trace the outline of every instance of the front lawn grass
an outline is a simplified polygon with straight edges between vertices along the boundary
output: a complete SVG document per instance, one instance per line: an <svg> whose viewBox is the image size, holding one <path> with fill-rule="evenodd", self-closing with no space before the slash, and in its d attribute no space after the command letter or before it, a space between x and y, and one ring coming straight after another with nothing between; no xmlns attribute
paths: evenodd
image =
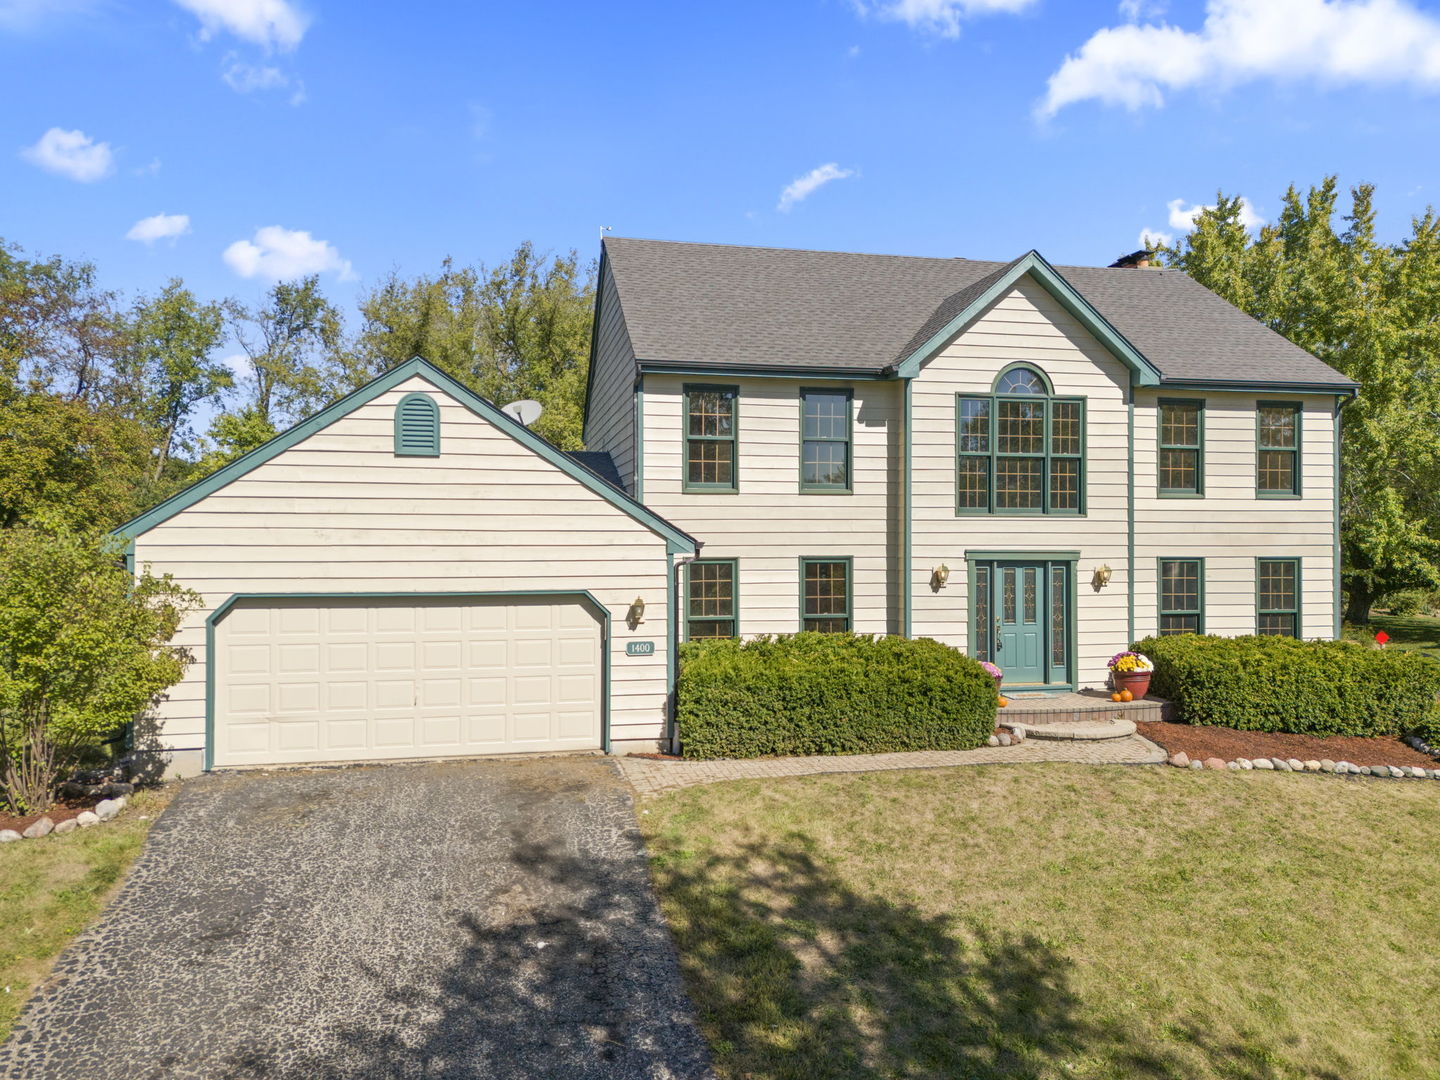
<svg viewBox="0 0 1440 1080"><path fill-rule="evenodd" d="M1383 629L1391 638L1387 648L1420 651L1440 658L1440 618L1425 616L1403 616L1374 614L1366 624L1346 624L1343 630L1343 638L1369 643L1373 642L1375 633Z"/></svg>
<svg viewBox="0 0 1440 1080"><path fill-rule="evenodd" d="M91 922L111 896L143 845L149 827L169 800L172 791L160 789L136 793L118 819L85 830L0 845L0 1042L5 1041L18 1013L64 947Z"/></svg>
<svg viewBox="0 0 1440 1080"><path fill-rule="evenodd" d="M641 805L655 880L679 947L685 976L723 1076L732 1078L945 1077L1381 1078L1434 1077L1440 1054L1439 1000L1440 862L1432 854L1440 812L1440 783L1077 765L982 767L736 782L685 789Z"/></svg>

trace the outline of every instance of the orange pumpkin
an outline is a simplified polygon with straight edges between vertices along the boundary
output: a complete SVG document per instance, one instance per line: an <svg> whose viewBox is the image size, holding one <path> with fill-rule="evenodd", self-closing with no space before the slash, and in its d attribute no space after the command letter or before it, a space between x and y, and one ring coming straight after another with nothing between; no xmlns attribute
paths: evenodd
<svg viewBox="0 0 1440 1080"><path fill-rule="evenodd" d="M1125 689L1120 692L1120 698L1122 702L1132 702L1134 698L1133 692L1129 689Z"/></svg>
<svg viewBox="0 0 1440 1080"><path fill-rule="evenodd" d="M1003 696L997 696L997 706L1002 708L1008 706L1008 699Z"/></svg>
<svg viewBox="0 0 1440 1080"><path fill-rule="evenodd" d="M1117 691L1111 694L1111 698L1112 702L1120 702L1124 700L1121 693Z"/></svg>

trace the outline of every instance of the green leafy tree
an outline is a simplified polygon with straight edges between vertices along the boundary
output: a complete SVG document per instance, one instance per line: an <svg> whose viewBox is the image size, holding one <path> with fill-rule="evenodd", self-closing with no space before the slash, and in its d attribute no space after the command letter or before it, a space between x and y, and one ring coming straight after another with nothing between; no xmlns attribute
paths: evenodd
<svg viewBox="0 0 1440 1080"><path fill-rule="evenodd" d="M1432 212L1413 220L1407 240L1391 246L1376 239L1372 185L1353 187L1350 208L1337 229L1337 181L1332 176L1303 195L1292 186L1286 193L1279 221L1251 237L1241 223L1242 200L1220 195L1214 208L1201 213L1191 234L1161 253L1170 263L1361 384L1359 397L1342 409L1341 539L1348 619L1363 623L1377 599L1404 589L1440 587L1440 339L1440 226Z"/></svg>
<svg viewBox="0 0 1440 1080"><path fill-rule="evenodd" d="M595 287L595 266L582 267L575 252L551 258L538 255L529 242L521 244L508 261L491 269L458 267L448 258L437 275L405 279L394 273L359 302L363 325L354 346L341 358L341 379L346 391L414 356L422 356L482 396L501 405L520 398L536 398L546 409L533 429L566 449L582 445L582 420Z"/></svg>
<svg viewBox="0 0 1440 1080"><path fill-rule="evenodd" d="M178 444L184 446L192 434L188 428L194 411L202 405L219 402L224 392L233 385L233 377L227 366L210 358L225 336L222 304L201 302L179 279L173 279L158 296L137 302L130 329L130 367L143 391L144 414L157 433L152 479L158 482Z"/></svg>
<svg viewBox="0 0 1440 1080"><path fill-rule="evenodd" d="M260 413L257 408L250 406L235 412L220 413L215 417L208 434L205 451L195 463L192 480L209 475L267 442L277 434L276 430Z"/></svg>
<svg viewBox="0 0 1440 1080"><path fill-rule="evenodd" d="M272 287L261 306L251 309L235 303L229 306L231 327L250 362L251 376L247 381L251 396L246 407L268 424L289 422L303 417L325 402L330 388L326 373L327 360L339 351L343 329L340 313L320 292L318 276L312 275L295 282L280 282Z"/></svg>
<svg viewBox="0 0 1440 1080"><path fill-rule="evenodd" d="M78 533L21 527L0 531L0 795L14 812L27 813L47 809L60 777L90 749L131 722L155 702L159 694L182 678L190 656L170 643L186 613L198 604L199 596L179 587L169 576L155 577L146 571L133 578L124 568L117 540Z"/></svg>

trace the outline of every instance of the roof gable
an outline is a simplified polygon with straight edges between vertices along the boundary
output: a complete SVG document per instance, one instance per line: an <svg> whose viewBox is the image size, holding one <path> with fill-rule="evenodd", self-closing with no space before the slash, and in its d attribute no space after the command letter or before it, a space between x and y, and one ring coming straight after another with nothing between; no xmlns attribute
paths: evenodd
<svg viewBox="0 0 1440 1080"><path fill-rule="evenodd" d="M928 337L916 341L895 367L896 374L904 379L914 377L925 362L978 318L1022 278L1028 276L1043 287L1131 371L1132 385L1149 386L1161 383L1161 373L1081 295L1068 281L1033 249L1020 258L965 288L943 302L917 335L934 326Z"/></svg>
<svg viewBox="0 0 1440 1080"><path fill-rule="evenodd" d="M297 424L261 446L114 530L131 541L272 459L408 379L418 375L485 420L666 540L668 552L691 554L698 549L694 539L587 468L425 360L417 357L389 371L319 412Z"/></svg>

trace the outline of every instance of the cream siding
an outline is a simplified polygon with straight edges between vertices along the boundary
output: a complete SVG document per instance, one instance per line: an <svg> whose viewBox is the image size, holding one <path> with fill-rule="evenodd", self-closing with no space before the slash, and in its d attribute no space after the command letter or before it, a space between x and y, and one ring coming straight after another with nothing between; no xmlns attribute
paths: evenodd
<svg viewBox="0 0 1440 1080"><path fill-rule="evenodd" d="M1136 636L1153 634L1158 620L1158 559L1192 557L1205 559L1205 630L1211 634L1236 635L1256 632L1255 559L1263 557L1301 558L1302 579L1301 614L1304 637L1334 636L1334 441L1337 431L1334 396L1280 393L1180 392L1146 389L1137 394L1135 471L1136 499ZM1157 491L1158 402L1164 397L1204 401L1204 498L1160 497ZM1300 498L1258 498L1256 492L1257 402L1292 402L1302 405Z"/></svg>
<svg viewBox="0 0 1440 1080"><path fill-rule="evenodd" d="M236 593L448 593L538 590L589 592L610 611L610 734L616 744L639 739L654 745L664 731L667 638L664 613L669 559L663 538L418 376L391 389L136 538L136 561L172 575L203 596L202 607L188 618L177 640L195 654L195 664L158 710L157 742L168 750L203 747L205 723L205 619L217 606ZM440 407L442 452L438 458L396 457L393 451L393 408L406 392L433 393ZM647 621L632 632L624 619L636 596L647 601ZM653 640L656 652L643 658L626 656L627 640Z"/></svg>
<svg viewBox="0 0 1440 1080"><path fill-rule="evenodd" d="M796 632L799 622L800 558L805 557L853 557L852 610L854 629L866 633L899 633L898 543L896 503L901 387L899 382L670 376L647 375L644 398L644 493L646 506L703 542L702 558L739 559L740 630L743 635ZM704 493L683 491L684 451L683 388L688 383L737 386L738 394L737 493ZM852 389L852 494L800 492L800 391L808 386Z"/></svg>
<svg viewBox="0 0 1440 1080"><path fill-rule="evenodd" d="M592 362L597 366L591 376L593 391L590 399L584 436L587 450L609 452L628 492L635 496L637 491L634 474L637 452L635 441L635 354L626 328L620 299L607 263L599 283L598 321L594 330L596 345Z"/></svg>
<svg viewBox="0 0 1440 1080"><path fill-rule="evenodd" d="M913 634L968 649L967 550L1079 551L1074 620L1081 685L1103 681L1105 661L1127 641L1127 390L1130 372L1042 287L1027 278L921 368L912 390L914 482L912 545ZM1086 398L1086 515L956 515L956 395L990 393L1000 370L1018 361L1033 364L1050 378L1056 395ZM1096 592L1087 584L1095 566L1112 566L1111 585ZM930 584L932 570L943 563L953 570L946 587L936 590Z"/></svg>

